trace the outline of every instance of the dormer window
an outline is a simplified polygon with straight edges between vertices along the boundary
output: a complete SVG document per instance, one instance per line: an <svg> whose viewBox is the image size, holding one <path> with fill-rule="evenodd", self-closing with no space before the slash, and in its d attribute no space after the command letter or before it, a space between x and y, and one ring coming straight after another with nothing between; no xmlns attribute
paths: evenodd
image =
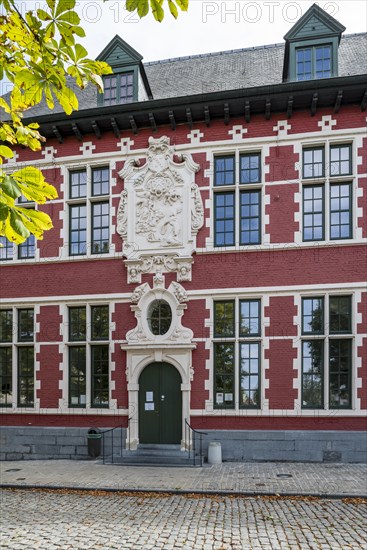
<svg viewBox="0 0 367 550"><path fill-rule="evenodd" d="M130 103L134 101L134 72L128 72L119 74L104 76L104 91L103 102L105 106Z"/></svg>
<svg viewBox="0 0 367 550"><path fill-rule="evenodd" d="M96 59L107 62L113 70L113 74L107 75L103 78L104 90L98 97L98 106L107 106L122 105L153 98L152 94L142 62L142 56L123 40L116 35Z"/></svg>
<svg viewBox="0 0 367 550"><path fill-rule="evenodd" d="M331 45L322 45L320 46L314 46L296 49L296 80L301 81L314 79L327 78L331 77L332 72L332 50Z"/></svg>
<svg viewBox="0 0 367 550"><path fill-rule="evenodd" d="M309 9L284 37L286 41L283 71L283 81L304 81L334 77L338 75L338 49L342 32L345 32L345 27L314 3Z"/></svg>

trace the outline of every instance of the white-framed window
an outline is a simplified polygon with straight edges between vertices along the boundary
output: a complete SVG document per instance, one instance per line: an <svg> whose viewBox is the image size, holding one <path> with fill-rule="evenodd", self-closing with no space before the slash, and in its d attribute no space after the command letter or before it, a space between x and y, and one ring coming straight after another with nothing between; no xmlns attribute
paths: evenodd
<svg viewBox="0 0 367 550"><path fill-rule="evenodd" d="M239 151L229 154L219 154L214 156L214 177L213 181L214 203L214 218L213 222L215 247L222 247L238 245L256 245L261 243L262 237L262 174L261 151Z"/></svg>
<svg viewBox="0 0 367 550"><path fill-rule="evenodd" d="M353 239L353 184L354 180L353 167L353 149L351 143L329 143L310 146L304 146L302 150L302 182L303 242L313 241Z"/></svg>
<svg viewBox="0 0 367 550"><path fill-rule="evenodd" d="M213 303L213 317L214 321L213 332L213 406L217 409L254 409L261 408L261 372L262 356L261 300L258 298L216 300Z"/></svg>
<svg viewBox="0 0 367 550"><path fill-rule="evenodd" d="M89 166L84 169L69 169L69 195L68 199L69 219L69 256L107 254L110 249L110 171L109 166Z"/></svg>
<svg viewBox="0 0 367 550"><path fill-rule="evenodd" d="M34 308L8 308L0 309L0 407L10 407L14 405L20 408L33 408L35 401L35 388L34 349Z"/></svg>
<svg viewBox="0 0 367 550"><path fill-rule="evenodd" d="M68 402L70 408L109 408L109 368L110 360L109 341L110 337L109 330L109 305L77 305L68 307L68 325L69 329L68 336Z"/></svg>
<svg viewBox="0 0 367 550"><path fill-rule="evenodd" d="M302 312L301 316L302 338L302 393L301 398L302 408L309 409L347 409L352 407L352 390L353 340L352 336L353 316L353 297L349 294L340 294L319 295L302 296Z"/></svg>

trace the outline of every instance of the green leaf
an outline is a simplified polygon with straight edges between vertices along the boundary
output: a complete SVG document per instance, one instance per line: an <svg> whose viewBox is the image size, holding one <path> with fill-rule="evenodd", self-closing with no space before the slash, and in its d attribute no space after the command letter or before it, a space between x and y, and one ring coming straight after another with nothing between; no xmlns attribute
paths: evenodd
<svg viewBox="0 0 367 550"><path fill-rule="evenodd" d="M178 11L176 6L172 0L168 0L169 7L170 11L173 16L173 17L177 18L178 16Z"/></svg>
<svg viewBox="0 0 367 550"><path fill-rule="evenodd" d="M10 215L7 221L8 221L9 225L9 229L11 228L19 240L19 236L22 240L20 242L24 242L24 240L28 238L30 234L29 230L26 228L19 214L13 209L10 211ZM19 242L19 241L14 241L14 239L11 239L15 242Z"/></svg>
<svg viewBox="0 0 367 550"><path fill-rule="evenodd" d="M140 18L141 16L141 18L147 15L149 11L149 5L148 0L138 0L137 11Z"/></svg>
<svg viewBox="0 0 367 550"><path fill-rule="evenodd" d="M175 0L175 1L182 11L187 11L189 6L189 0Z"/></svg>
<svg viewBox="0 0 367 550"><path fill-rule="evenodd" d="M86 34L83 28L79 26L72 26L71 28L72 32L76 34L78 36L82 38L86 36Z"/></svg>
<svg viewBox="0 0 367 550"><path fill-rule="evenodd" d="M32 220L35 224L36 225L43 229L48 229L52 227L52 222L49 216L49 215L44 212L41 211L28 208L19 207L19 211L21 212Z"/></svg>
<svg viewBox="0 0 367 550"><path fill-rule="evenodd" d="M130 12L131 12L137 9L139 2L139 0L126 0L126 9Z"/></svg>
<svg viewBox="0 0 367 550"><path fill-rule="evenodd" d="M59 0L58 4L57 4L55 13L56 17L65 12L68 11L72 10L75 6L76 0Z"/></svg>
<svg viewBox="0 0 367 550"><path fill-rule="evenodd" d="M60 90L55 89L55 94L60 104L63 108L66 114L70 115L73 111L78 109L78 101L76 96L74 92L68 88Z"/></svg>
<svg viewBox="0 0 367 550"><path fill-rule="evenodd" d="M56 0L46 0L47 4L50 9L52 13L54 13Z"/></svg>
<svg viewBox="0 0 367 550"><path fill-rule="evenodd" d="M13 199L19 198L18 197L22 194L20 189L16 181L10 176L5 176L2 182L1 187L2 191L7 194L7 195Z"/></svg>
<svg viewBox="0 0 367 550"><path fill-rule="evenodd" d="M4 204L0 203L0 221L5 221L7 218L9 214L9 210L10 211L8 206Z"/></svg>
<svg viewBox="0 0 367 550"><path fill-rule="evenodd" d="M13 158L14 154L12 150L8 147L4 145L0 145L0 155L6 158Z"/></svg>
<svg viewBox="0 0 367 550"><path fill-rule="evenodd" d="M37 12L37 16L41 19L39 20L46 21L50 21L52 19L50 15L45 11L41 9L38 9Z"/></svg>
<svg viewBox="0 0 367 550"><path fill-rule="evenodd" d="M80 21L80 18L76 11L69 11L68 12L61 14L57 19L58 22L61 21L65 22L70 23L73 25L79 25Z"/></svg>
<svg viewBox="0 0 367 550"><path fill-rule="evenodd" d="M75 48L76 56L76 61L78 61L87 56L88 54L87 50L81 45L80 44L76 44Z"/></svg>
<svg viewBox="0 0 367 550"><path fill-rule="evenodd" d="M159 0L150 0L151 7L154 18L159 22L163 22L162 21L164 17L164 11Z"/></svg>

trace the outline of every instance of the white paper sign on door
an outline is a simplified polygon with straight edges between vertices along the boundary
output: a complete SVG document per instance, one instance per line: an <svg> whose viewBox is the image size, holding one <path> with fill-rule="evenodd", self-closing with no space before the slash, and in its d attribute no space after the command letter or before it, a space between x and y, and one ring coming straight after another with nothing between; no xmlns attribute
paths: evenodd
<svg viewBox="0 0 367 550"><path fill-rule="evenodd" d="M216 403L219 404L223 404L223 393L216 393Z"/></svg>
<svg viewBox="0 0 367 550"><path fill-rule="evenodd" d="M154 411L154 403L150 402L146 402L145 405L145 411Z"/></svg>
<svg viewBox="0 0 367 550"><path fill-rule="evenodd" d="M147 391L146 394L146 402L152 402L153 400L153 392L151 391Z"/></svg>

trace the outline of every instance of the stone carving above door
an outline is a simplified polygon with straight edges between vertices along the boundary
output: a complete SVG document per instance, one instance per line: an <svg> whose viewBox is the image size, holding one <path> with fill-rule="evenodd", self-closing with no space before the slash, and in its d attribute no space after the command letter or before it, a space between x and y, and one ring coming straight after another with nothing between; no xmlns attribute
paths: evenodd
<svg viewBox="0 0 367 550"><path fill-rule="evenodd" d="M190 154L183 154L180 162L174 160L174 149L170 144L169 138L164 136L158 139L150 138L146 162L142 166L134 159L129 159L119 174L124 180L125 184L121 197L117 217L117 230L123 240L123 252L128 270L128 283L140 283L142 273L177 272L177 280L182 281L191 280L192 255L196 247L196 236L204 221L204 210L200 191L194 180L199 167L193 160Z"/></svg>
<svg viewBox="0 0 367 550"><path fill-rule="evenodd" d="M136 287L131 297L131 309L134 313L136 318L136 327L126 333L126 340L129 348L139 346L152 348L156 347L160 348L170 346L184 345L192 344L193 333L191 329L187 328L182 325L182 317L187 306L188 294L182 285L173 280L167 289L165 287L165 277L159 272L153 279L153 289L148 283L144 283ZM155 306L159 306L164 303L164 315L155 317L152 312Z"/></svg>

